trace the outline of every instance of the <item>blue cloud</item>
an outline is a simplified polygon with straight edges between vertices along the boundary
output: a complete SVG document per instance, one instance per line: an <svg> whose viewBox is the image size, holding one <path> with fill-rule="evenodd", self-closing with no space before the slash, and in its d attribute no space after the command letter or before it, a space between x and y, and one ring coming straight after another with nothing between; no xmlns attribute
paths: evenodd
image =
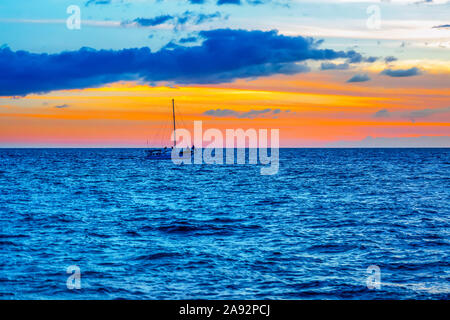
<svg viewBox="0 0 450 320"><path fill-rule="evenodd" d="M391 62L399 60L395 57L393 56L386 56L388 57L384 57L386 58L384 59L386 63L390 63Z"/></svg>
<svg viewBox="0 0 450 320"><path fill-rule="evenodd" d="M371 63L376 61L379 58L375 57L364 57L359 53L353 50L349 50L351 51L348 51L348 57L347 62L350 63L356 63L367 62Z"/></svg>
<svg viewBox="0 0 450 320"><path fill-rule="evenodd" d="M281 35L276 31L254 31L221 29L198 32L200 36L204 40L201 44L187 47L174 44L169 48L165 48L153 53L148 47L117 50L97 50L85 48L75 51L67 51L54 54L13 51L6 47L0 48L0 96L25 95L31 93L40 93L55 90L95 87L122 80L125 81L134 80L147 82L168 81L181 84L196 83L225 83L240 78L250 78L280 74L293 74L310 70L307 66L299 63L308 60L329 60L349 57L347 52L318 48L319 41L306 37Z"/></svg>
<svg viewBox="0 0 450 320"><path fill-rule="evenodd" d="M152 18L137 18L133 20L136 23L141 26L155 26L160 25L170 20L174 19L175 18L169 15L162 15Z"/></svg>
<svg viewBox="0 0 450 320"><path fill-rule="evenodd" d="M389 110L385 109L380 109L380 110L376 112L373 116L373 117L378 118L385 118L390 117L391 114L390 114Z"/></svg>
<svg viewBox="0 0 450 320"><path fill-rule="evenodd" d="M349 64L347 63L338 64L327 62L321 64L321 70L344 70L349 69Z"/></svg>
<svg viewBox="0 0 450 320"><path fill-rule="evenodd" d="M179 43L190 43L195 42L199 39L195 37L185 37L187 38L183 38L179 40Z"/></svg>
<svg viewBox="0 0 450 320"><path fill-rule="evenodd" d="M71 107L67 104L62 104L64 105L57 105L53 107L56 108L61 109Z"/></svg>
<svg viewBox="0 0 450 320"><path fill-rule="evenodd" d="M391 112L386 109L382 109L376 112L373 116L376 118L385 118L392 117L405 118L409 118L413 123L418 118L424 118L432 115L439 114L445 114L450 113L450 107L443 107L441 108L429 108L417 110L404 111L396 112Z"/></svg>
<svg viewBox="0 0 450 320"><path fill-rule="evenodd" d="M86 0L85 6L88 7L90 5L104 5L111 4L112 2L112 0L88 0L87 2Z"/></svg>
<svg viewBox="0 0 450 320"><path fill-rule="evenodd" d="M412 119L421 118L427 117L431 115L443 113L450 113L450 107L444 107L442 108L437 108L433 109L427 108L429 109L415 110L408 113L410 114L406 114L406 116Z"/></svg>
<svg viewBox="0 0 450 320"><path fill-rule="evenodd" d="M217 5L232 4L237 5L241 5L241 1L239 0L218 0L217 3Z"/></svg>
<svg viewBox="0 0 450 320"><path fill-rule="evenodd" d="M216 13L208 14L201 14L203 13L198 14L194 20L194 24L199 24L210 21L217 18L220 18L221 16L220 12L214 12Z"/></svg>
<svg viewBox="0 0 450 320"><path fill-rule="evenodd" d="M216 117L237 117L239 114L239 112L233 110L227 109L210 109L212 110L208 110L203 113L205 115Z"/></svg>
<svg viewBox="0 0 450 320"><path fill-rule="evenodd" d="M355 82L365 82L370 80L370 77L366 74L357 74L348 80L346 81L350 83Z"/></svg>
<svg viewBox="0 0 450 320"><path fill-rule="evenodd" d="M431 27L434 28L445 28L443 29L447 28L450 28L450 24L445 24L443 25L439 25Z"/></svg>
<svg viewBox="0 0 450 320"><path fill-rule="evenodd" d="M162 15L151 18L137 18L132 21L128 20L121 22L122 26L129 26L134 24L141 27L151 27L160 25L166 23L170 23L176 26L180 26L185 24L189 22L192 24L197 25L217 19L222 18L221 12L217 12L209 14L199 13L199 14L189 11L185 11L183 14L175 16L169 15ZM227 19L228 15L223 18Z"/></svg>
<svg viewBox="0 0 450 320"><path fill-rule="evenodd" d="M213 109L205 111L203 114L208 116L217 117L225 117L244 118L251 119L260 117L267 118L273 118L282 113L287 113L291 110L284 110L267 108L260 110L255 110L253 109L249 111L245 112L240 112L228 109Z"/></svg>
<svg viewBox="0 0 450 320"><path fill-rule="evenodd" d="M247 3L251 5L260 5L265 4L271 1L266 0L265 1L263 0L247 0Z"/></svg>
<svg viewBox="0 0 450 320"><path fill-rule="evenodd" d="M381 74L386 75L392 77L406 77L415 76L420 74L420 70L416 67L412 67L414 68L406 69L395 69L397 70L391 69L386 69L381 72Z"/></svg>

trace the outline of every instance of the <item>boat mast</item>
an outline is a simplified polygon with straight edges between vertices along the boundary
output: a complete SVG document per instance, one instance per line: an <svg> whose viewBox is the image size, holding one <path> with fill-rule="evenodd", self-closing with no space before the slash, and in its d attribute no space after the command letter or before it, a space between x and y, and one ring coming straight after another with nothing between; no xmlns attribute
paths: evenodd
<svg viewBox="0 0 450 320"><path fill-rule="evenodd" d="M174 147L176 147L176 131L175 118L174 103L174 99L172 99L172 103L173 115L173 127L174 139L173 144L174 142Z"/></svg>

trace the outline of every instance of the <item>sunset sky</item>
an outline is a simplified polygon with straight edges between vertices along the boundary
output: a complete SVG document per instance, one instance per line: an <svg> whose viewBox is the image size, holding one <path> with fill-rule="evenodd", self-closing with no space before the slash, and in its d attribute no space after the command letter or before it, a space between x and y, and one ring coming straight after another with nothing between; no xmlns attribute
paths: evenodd
<svg viewBox="0 0 450 320"><path fill-rule="evenodd" d="M280 129L281 146L310 147L337 146L344 141L367 141L367 137L392 139L413 138L424 147L435 136L443 146L450 146L450 1L383 1L333 0L315 1L291 0L137 0L31 1L0 1L0 147L141 147L168 144L172 97L176 102L179 126L191 128L194 120L202 120L204 128L255 128ZM79 6L81 19L80 29L68 27L66 20L74 14L67 8L72 5Z"/></svg>

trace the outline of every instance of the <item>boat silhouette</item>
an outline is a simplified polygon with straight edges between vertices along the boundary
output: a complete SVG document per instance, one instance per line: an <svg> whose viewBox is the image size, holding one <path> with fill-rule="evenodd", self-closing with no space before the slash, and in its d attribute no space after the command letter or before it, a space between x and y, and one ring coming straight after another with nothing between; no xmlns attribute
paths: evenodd
<svg viewBox="0 0 450 320"><path fill-rule="evenodd" d="M176 148L175 152L179 151L179 156L181 157L187 152L193 154L189 148L185 149L181 148L177 148L176 143L176 127L175 110L175 106L174 99L172 99L172 108L173 130L173 144L170 148L166 147L162 148L151 148L145 150L146 158L153 160L172 160L172 153Z"/></svg>

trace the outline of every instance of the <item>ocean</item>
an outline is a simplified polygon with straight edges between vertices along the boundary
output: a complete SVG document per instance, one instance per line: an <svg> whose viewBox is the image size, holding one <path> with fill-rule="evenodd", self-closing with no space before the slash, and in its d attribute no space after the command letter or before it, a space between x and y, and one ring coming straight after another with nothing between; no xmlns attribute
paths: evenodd
<svg viewBox="0 0 450 320"><path fill-rule="evenodd" d="M146 161L143 149L0 149L0 299L450 299L450 149L281 149L278 175L260 175L260 165L176 165L169 161ZM377 286L368 286L374 278ZM376 279L370 271L377 270Z"/></svg>

